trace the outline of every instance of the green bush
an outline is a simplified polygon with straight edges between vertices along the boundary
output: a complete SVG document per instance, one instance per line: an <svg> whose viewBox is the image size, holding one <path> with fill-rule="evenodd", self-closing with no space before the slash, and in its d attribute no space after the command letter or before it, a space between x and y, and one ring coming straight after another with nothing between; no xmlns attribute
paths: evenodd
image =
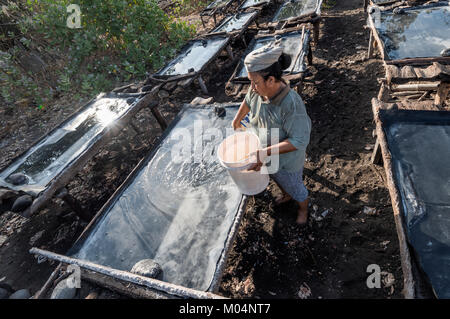
<svg viewBox="0 0 450 319"><path fill-rule="evenodd" d="M19 22L20 29L24 36L19 36L21 44L26 47L33 46L28 35L32 34L34 39L39 38L47 42L46 51L64 58L65 67L57 71L58 87L62 92L69 91L71 86L76 86L85 94L94 94L101 90L111 89L114 84L133 79L141 79L159 69L176 53L177 49L195 34L195 27L166 14L158 6L156 0L23 0L22 4L28 12ZM81 29L72 29L67 26L67 21L71 13L67 13L67 7L72 3L77 3L81 10ZM12 86L18 85L20 78L17 67L2 73L0 81L7 82ZM12 101L11 94L6 94L8 90L2 87L1 93L6 101ZM6 58L10 63L14 60L13 55ZM28 75L24 81L32 80ZM18 36L11 35L11 39Z"/></svg>
<svg viewBox="0 0 450 319"><path fill-rule="evenodd" d="M70 50L73 59L72 63L78 66L82 64L86 58L96 53L109 53L118 56L121 61L127 61L132 67L123 66L122 70L133 75L141 76L148 72L158 69L169 57L167 48L177 48L195 33L194 27L190 26L183 22L176 22L162 11L154 0L77 0L81 10L82 29L69 29L66 24L69 14L65 10L73 0L28 0L29 7L38 13L34 14L35 27L53 44Z"/></svg>

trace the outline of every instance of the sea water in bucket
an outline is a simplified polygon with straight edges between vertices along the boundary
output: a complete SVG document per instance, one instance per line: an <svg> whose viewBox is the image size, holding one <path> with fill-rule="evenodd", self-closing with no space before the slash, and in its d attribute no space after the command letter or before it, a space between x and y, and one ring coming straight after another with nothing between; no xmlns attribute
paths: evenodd
<svg viewBox="0 0 450 319"><path fill-rule="evenodd" d="M249 155L261 148L259 139L256 134L249 132L238 132L226 138L218 147L218 157L220 162L228 171L233 180L243 194L248 195L254 195L264 191L269 182L269 178L268 174L264 174L259 171L250 171L249 168L256 163L255 157Z"/></svg>

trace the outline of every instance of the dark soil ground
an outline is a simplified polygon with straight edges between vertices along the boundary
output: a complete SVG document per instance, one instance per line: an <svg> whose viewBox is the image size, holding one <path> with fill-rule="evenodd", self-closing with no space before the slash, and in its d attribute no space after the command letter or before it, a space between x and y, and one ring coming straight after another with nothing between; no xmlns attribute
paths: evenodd
<svg viewBox="0 0 450 319"><path fill-rule="evenodd" d="M301 229L295 224L296 206L289 202L276 208L272 202L279 189L271 183L266 191L250 200L228 260L219 293L230 298L401 298L402 278L397 235L389 195L383 181L384 173L382 167L371 166L370 158L374 142L372 132L374 128L370 100L378 93L377 77L383 77L383 68L379 59L365 60L370 32L364 29L366 15L362 8L363 0L338 0L334 7L323 10L319 42L313 46L313 66L301 93L313 126L304 172L305 183L310 193L310 217L307 229ZM40 264L27 251L32 247L38 247L59 253L65 253L88 224L74 214L62 201L56 199L30 220L11 212L0 214L0 282L8 283L15 289L28 288L33 295L42 287L56 265ZM162 132L149 110L142 110L133 121L144 131L139 135L127 127L95 156L67 187L72 195L78 199L87 211L95 214L125 179L131 171L150 150ZM0 169L6 166L16 155L29 147L37 137L49 131L75 109L68 101L59 101L43 110L23 106L0 110ZM215 101L224 102L234 100L225 94L224 88L236 65L237 60L219 70L215 64L208 70L207 85ZM174 118L184 103L188 103L196 96L202 96L196 84L185 91L176 91L169 97L161 100L160 109L168 121ZM367 266L377 263L383 272L383 284L381 288L369 289L366 284L368 275ZM104 293L101 297L116 299L117 295ZM276 11L274 6L264 14L271 15Z"/></svg>

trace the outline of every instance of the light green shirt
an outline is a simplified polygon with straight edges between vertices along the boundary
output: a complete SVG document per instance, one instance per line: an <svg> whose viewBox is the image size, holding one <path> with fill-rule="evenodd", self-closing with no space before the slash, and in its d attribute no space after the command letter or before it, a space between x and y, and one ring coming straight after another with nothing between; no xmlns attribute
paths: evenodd
<svg viewBox="0 0 450 319"><path fill-rule="evenodd" d="M306 149L310 139L311 121L306 111L304 103L299 95L287 85L281 92L269 101L263 101L262 97L250 88L245 98L245 102L250 108L250 115L249 117L251 126L256 129L256 132L260 139L263 148L264 147L281 142L287 139L297 150L279 155L279 170L294 172L300 171L304 165ZM271 141L271 129L278 129L279 139Z"/></svg>

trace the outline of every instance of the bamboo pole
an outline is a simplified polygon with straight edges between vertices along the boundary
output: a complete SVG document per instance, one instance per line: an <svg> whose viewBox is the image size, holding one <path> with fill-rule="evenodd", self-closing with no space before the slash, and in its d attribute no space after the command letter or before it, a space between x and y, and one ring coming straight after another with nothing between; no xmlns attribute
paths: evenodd
<svg viewBox="0 0 450 319"><path fill-rule="evenodd" d="M177 285L151 278L138 275L125 271L115 269L90 262L69 257L33 247L30 251L30 254L43 256L49 259L57 261L62 263L76 265L82 268L114 278L118 280L150 288L176 296L184 298L209 299L226 299L226 298L210 292L206 292L193 289Z"/></svg>
<svg viewBox="0 0 450 319"><path fill-rule="evenodd" d="M407 84L393 85L391 89L393 92L404 91L420 91L437 90L440 84L441 83L417 83L413 84Z"/></svg>

